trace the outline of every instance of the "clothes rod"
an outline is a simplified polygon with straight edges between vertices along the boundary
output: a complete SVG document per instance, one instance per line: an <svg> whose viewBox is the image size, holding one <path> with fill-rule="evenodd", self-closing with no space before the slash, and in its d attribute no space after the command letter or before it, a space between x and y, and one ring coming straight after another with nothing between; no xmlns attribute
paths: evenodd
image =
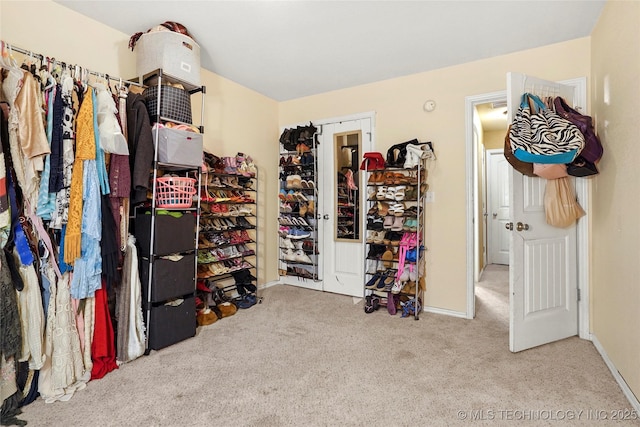
<svg viewBox="0 0 640 427"><path fill-rule="evenodd" d="M50 58L38 53L33 53L33 52L2 41L3 48L2 50L4 53L4 46L10 51L15 51L22 54L39 59L42 62L46 61L50 61L55 64L58 63L64 66L73 67L79 67L83 70L83 67L66 63L67 62L56 60L54 57ZM146 87L146 86L137 82L132 81L116 77L111 76L105 73L100 73L85 68L86 72L92 75L110 80L117 81L126 84L133 85L141 87Z"/></svg>

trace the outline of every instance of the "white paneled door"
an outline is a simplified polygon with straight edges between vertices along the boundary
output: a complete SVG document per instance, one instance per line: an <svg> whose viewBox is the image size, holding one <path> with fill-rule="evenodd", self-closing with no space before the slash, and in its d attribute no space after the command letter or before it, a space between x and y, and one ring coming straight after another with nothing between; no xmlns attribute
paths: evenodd
<svg viewBox="0 0 640 427"><path fill-rule="evenodd" d="M509 170L511 167L504 156L503 150L487 150L488 202L489 209L488 224L488 233L489 237L488 250L488 264L509 265L509 248L511 233L504 227L509 221L509 207L510 203L509 184Z"/></svg>
<svg viewBox="0 0 640 427"><path fill-rule="evenodd" d="M338 238L337 232L338 222L337 216L339 199L337 190L338 184L337 177L339 169L338 164L341 155L341 148L337 145L335 136L348 137L351 141L356 137L359 141L359 156L354 161L360 162L362 158L362 153L372 150L372 121L369 117L322 124L322 131L320 142L321 162L319 172L322 178L322 187L319 191L322 195L321 214L317 217L322 224L322 261L321 268L323 272L322 279L322 289L329 292L362 297L364 290L364 253L363 238L364 229L361 223L359 238L351 240ZM360 201L359 206L360 212L359 219L366 217L366 210L364 211L366 191L366 180L362 171L358 171L354 175L356 185L360 189L359 193Z"/></svg>
<svg viewBox="0 0 640 427"><path fill-rule="evenodd" d="M516 352L578 334L577 251L577 228L575 224L567 228L558 228L547 225L543 206L546 179L524 176L510 167L510 223L513 227L510 233L510 350ZM520 104L521 94L528 92L543 96L561 96L571 105L585 105L585 100L574 100L574 87L510 72L507 76L507 97L510 122Z"/></svg>

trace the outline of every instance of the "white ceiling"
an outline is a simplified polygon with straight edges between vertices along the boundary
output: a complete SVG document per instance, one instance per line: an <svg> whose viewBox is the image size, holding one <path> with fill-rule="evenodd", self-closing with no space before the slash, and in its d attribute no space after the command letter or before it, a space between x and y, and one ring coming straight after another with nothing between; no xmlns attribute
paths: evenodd
<svg viewBox="0 0 640 427"><path fill-rule="evenodd" d="M423 1L189 1L117 1L105 0L83 1L53 0L67 7L127 34L142 32L165 21L176 21L186 26L201 48L201 64L204 68L278 101L282 101L440 68L586 36L590 34L606 0Z"/></svg>

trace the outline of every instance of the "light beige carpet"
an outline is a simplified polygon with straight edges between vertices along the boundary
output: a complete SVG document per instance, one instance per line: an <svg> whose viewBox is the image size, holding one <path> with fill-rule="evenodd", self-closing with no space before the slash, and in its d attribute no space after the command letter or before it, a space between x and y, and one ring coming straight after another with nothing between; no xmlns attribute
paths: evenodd
<svg viewBox="0 0 640 427"><path fill-rule="evenodd" d="M420 321L390 315L384 310L365 315L362 304L349 297L279 285L264 290L264 303L199 329L196 337L123 365L100 380L91 382L67 403L45 404L41 399L24 408L20 418L35 426L212 426L406 426L510 424L522 417L548 419L526 422L531 425L579 424L575 421L550 419L573 414L582 425L591 423L588 411L615 410L631 407L592 344L576 337L515 354L508 351L508 309L503 266L493 271L488 271L477 290L477 317L474 321L423 312ZM469 421L470 416L484 421Z"/></svg>

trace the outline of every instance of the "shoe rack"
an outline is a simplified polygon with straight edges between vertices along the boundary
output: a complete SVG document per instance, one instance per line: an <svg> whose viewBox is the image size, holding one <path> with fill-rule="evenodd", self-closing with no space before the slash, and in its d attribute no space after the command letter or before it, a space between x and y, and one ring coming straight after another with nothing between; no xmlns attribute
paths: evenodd
<svg viewBox="0 0 640 427"><path fill-rule="evenodd" d="M311 124L293 129L285 129L280 138L279 179L279 271L280 276L294 276L302 279L321 280L318 264L319 258L316 210L318 198L318 172L316 158L317 151L316 128Z"/></svg>
<svg viewBox="0 0 640 427"><path fill-rule="evenodd" d="M337 203L337 221L336 238L358 240L360 237L360 229L358 226L360 220L359 211L359 197L358 188L354 182L354 171L350 168L345 168L337 173L337 187L336 191Z"/></svg>
<svg viewBox="0 0 640 427"><path fill-rule="evenodd" d="M220 291L231 299L238 308L248 308L263 300L258 296L257 281L257 222L256 218L257 198L257 169L249 156L239 153L234 157L219 157L212 155L205 155L207 167L200 190L202 210L198 239L197 276L199 283L204 282L213 295ZM215 301L210 300L208 305L215 306Z"/></svg>
<svg viewBox="0 0 640 427"><path fill-rule="evenodd" d="M413 167L391 167L385 164L380 154L378 162L367 162L365 171L367 175L367 214L365 247L366 265L364 290L365 298L365 312L370 313L384 307L389 314L394 315L400 313L403 318L413 316L418 321L424 298L425 285L424 274L424 247L422 243L424 232L424 217L423 213L426 191L428 187L426 182L427 172L424 159L417 159ZM418 243L414 246L403 244L411 240Z"/></svg>

